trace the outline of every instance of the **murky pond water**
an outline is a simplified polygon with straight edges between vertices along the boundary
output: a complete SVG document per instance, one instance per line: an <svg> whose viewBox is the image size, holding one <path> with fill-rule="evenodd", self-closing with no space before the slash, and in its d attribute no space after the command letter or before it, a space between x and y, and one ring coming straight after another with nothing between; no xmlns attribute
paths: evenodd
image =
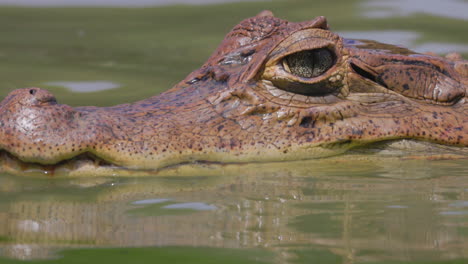
<svg viewBox="0 0 468 264"><path fill-rule="evenodd" d="M21 263L25 260L35 260L39 263L142 263L158 261L164 263L468 263L468 163L466 159L452 160L427 160L414 158L355 156L287 163L208 166L193 176L142 177L126 178L109 177L64 179L0 175L0 263ZM2 97L16 87L41 86L54 92L60 102L75 105L109 105L137 100L165 90L202 64L230 28L242 19L266 8L273 10L278 16L297 21L320 15L327 16L332 29L359 38L379 38L415 48L436 44L442 47L457 47L467 56L466 18L458 15L449 16L422 8L404 16L392 13L395 7L368 3L380 1L297 1L293 4L280 1L185 7L163 7L139 9L78 8L74 9L0 7L0 73L0 93ZM366 12L388 10L385 16L371 16ZM449 1L466 5L466 1Z"/></svg>

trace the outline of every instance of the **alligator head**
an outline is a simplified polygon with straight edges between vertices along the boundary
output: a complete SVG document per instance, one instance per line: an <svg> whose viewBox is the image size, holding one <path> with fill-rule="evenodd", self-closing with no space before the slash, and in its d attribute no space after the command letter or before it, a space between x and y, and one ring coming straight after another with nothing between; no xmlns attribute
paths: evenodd
<svg viewBox="0 0 468 264"><path fill-rule="evenodd" d="M29 88L12 91L0 104L0 142L3 169L20 171L31 167L45 170L65 168L72 171L92 164L90 168L115 167L143 170L156 170L173 165L201 161L226 163L247 162L264 162L316 158L342 153L354 147L390 140L409 139L464 148L468 146L467 113L468 62L453 55L449 58L419 54L406 49L370 41L344 39L329 30L325 17L299 23L292 23L275 17L267 10L254 17L244 20L232 30L205 64L173 88L159 95L138 102L110 107L72 107L58 103L52 94L40 88Z"/></svg>

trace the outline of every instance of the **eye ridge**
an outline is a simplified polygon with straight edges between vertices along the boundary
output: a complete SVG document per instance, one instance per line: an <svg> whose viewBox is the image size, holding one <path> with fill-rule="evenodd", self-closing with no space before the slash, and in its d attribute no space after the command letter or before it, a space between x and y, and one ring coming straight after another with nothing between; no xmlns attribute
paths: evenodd
<svg viewBox="0 0 468 264"><path fill-rule="evenodd" d="M312 78L320 76L333 66L335 59L333 52L326 48L320 48L318 49L306 50L294 53L287 56L283 58L282 63L284 70L291 74L298 76L302 78Z"/></svg>

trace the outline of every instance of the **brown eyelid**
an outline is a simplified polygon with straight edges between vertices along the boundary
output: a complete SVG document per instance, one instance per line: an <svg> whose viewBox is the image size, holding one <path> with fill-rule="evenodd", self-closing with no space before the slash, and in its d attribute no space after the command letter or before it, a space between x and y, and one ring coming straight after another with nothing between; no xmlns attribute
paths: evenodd
<svg viewBox="0 0 468 264"><path fill-rule="evenodd" d="M270 54L268 60L265 65L266 67L274 65L281 61L285 57L294 53L306 50L312 50L317 49L326 48L335 54L337 58L341 58L341 50L343 45L342 40L339 36L329 31L321 29L308 29L300 31L294 33L289 37L284 40L277 45Z"/></svg>

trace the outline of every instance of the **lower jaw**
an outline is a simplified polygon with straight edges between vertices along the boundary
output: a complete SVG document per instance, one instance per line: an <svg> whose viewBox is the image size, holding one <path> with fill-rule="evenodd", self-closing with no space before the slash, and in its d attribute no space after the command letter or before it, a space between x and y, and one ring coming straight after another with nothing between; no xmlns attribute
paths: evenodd
<svg viewBox="0 0 468 264"><path fill-rule="evenodd" d="M92 176L113 175L112 171L117 170L122 170L122 168L117 167L89 154L83 154L68 160L55 164L47 164L47 165L36 163L25 162L5 151L0 151L0 171L6 173L15 175L36 176L61 177L66 176Z"/></svg>
<svg viewBox="0 0 468 264"><path fill-rule="evenodd" d="M264 164L294 162L293 160L282 161L276 160L258 162L236 162L222 163L210 161L198 160L176 164L167 167L156 169L139 169L127 168L112 164L101 159L93 155L86 153L65 161L55 164L46 165L42 164L25 162L12 155L5 151L0 151L0 172L6 173L14 175L48 177L52 178L61 177L93 177L116 176L130 177L137 176L207 176L220 174L220 168L231 167L241 167L247 164ZM345 155L335 155L332 157L319 157L314 159L316 160L324 158L329 159L349 159L366 157L366 159L374 159L378 161L387 158L412 158L425 159L468 158L468 148L442 145L428 142L405 139L392 140L366 144L351 148ZM301 160L310 160L315 158L305 158Z"/></svg>

